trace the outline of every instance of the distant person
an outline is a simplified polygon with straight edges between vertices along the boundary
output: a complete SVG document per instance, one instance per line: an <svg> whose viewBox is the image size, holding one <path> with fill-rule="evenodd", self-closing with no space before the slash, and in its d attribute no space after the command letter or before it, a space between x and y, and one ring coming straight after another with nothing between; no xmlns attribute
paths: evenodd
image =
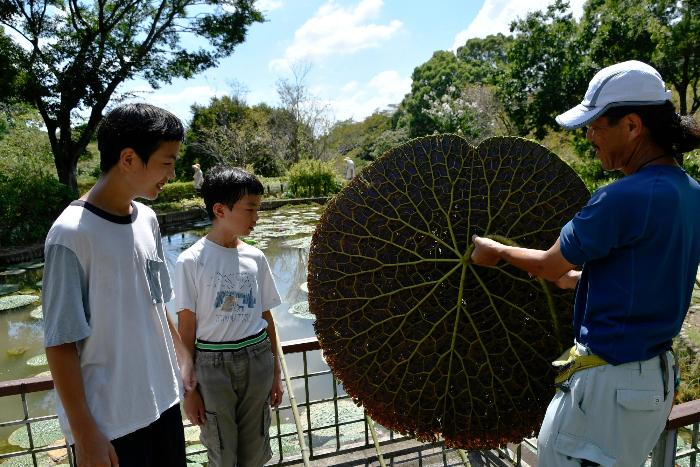
<svg viewBox="0 0 700 467"><path fill-rule="evenodd" d="M197 195L201 195L201 189L203 182L204 176L199 164L197 163L192 165L193 170L194 168L193 181L194 187Z"/></svg>
<svg viewBox="0 0 700 467"><path fill-rule="evenodd" d="M587 126L587 136L605 170L621 170L625 177L595 191L585 207L562 228L559 238L547 251L507 246L490 239L474 236L473 263L490 267L503 260L536 276L576 290L573 321L575 344L559 361L558 390L547 410L538 438L539 466L642 466L662 432L673 403L675 363L671 347L687 312L700 257L700 185L681 168L682 154L700 146L700 129L692 118L677 115L661 77L653 67L638 61L627 61L602 69L592 79L582 103L557 117L557 122L567 130ZM583 266L582 272L573 270L575 266Z"/></svg>
<svg viewBox="0 0 700 467"><path fill-rule="evenodd" d="M173 297L156 215L151 208L133 200L139 196L153 201L174 174L174 167L184 133L180 120L165 110L146 104L126 104L113 109L102 121L97 132L101 174L95 185L80 199L71 203L55 221L46 238L43 301L46 353L57 393L57 412L66 440L72 447L78 466L186 466L185 445L179 405L183 379L185 391L194 386L191 358L182 343L164 305Z"/></svg>
<svg viewBox="0 0 700 467"><path fill-rule="evenodd" d="M176 265L178 327L186 346L193 355L198 387L185 395L185 411L191 423L202 426L201 441L207 447L210 466L262 466L272 457L269 441L270 406L277 407L282 401L283 392L280 361L277 355L277 338L271 309L281 302L267 259L259 249L241 241L240 237L249 235L258 220L258 213L264 188L255 176L242 169L219 165L208 171L201 189L207 211L213 223L210 232L181 254Z"/></svg>
<svg viewBox="0 0 700 467"><path fill-rule="evenodd" d="M345 179L349 181L353 179L355 175L355 165L352 159L346 157L344 160L345 162Z"/></svg>

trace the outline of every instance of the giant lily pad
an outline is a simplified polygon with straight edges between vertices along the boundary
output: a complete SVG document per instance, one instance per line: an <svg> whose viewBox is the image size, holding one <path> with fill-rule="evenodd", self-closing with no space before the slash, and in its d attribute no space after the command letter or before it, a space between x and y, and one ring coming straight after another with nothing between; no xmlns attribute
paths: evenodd
<svg viewBox="0 0 700 467"><path fill-rule="evenodd" d="M32 438L35 447L40 447L47 446L62 438L63 436L57 419L50 419L31 423ZM30 448L27 426L23 426L11 433L8 439L9 443L26 449Z"/></svg>
<svg viewBox="0 0 700 467"><path fill-rule="evenodd" d="M310 312L309 307L309 301L302 301L293 305L289 308L288 312L298 318L305 319L311 319L311 320L315 319L315 315Z"/></svg>
<svg viewBox="0 0 700 467"><path fill-rule="evenodd" d="M26 361L27 365L34 367L47 366L48 364L47 358L45 353L44 353L35 356Z"/></svg>
<svg viewBox="0 0 700 467"><path fill-rule="evenodd" d="M39 297L32 295L10 295L0 297L0 311L20 309L36 303L39 301Z"/></svg>
<svg viewBox="0 0 700 467"><path fill-rule="evenodd" d="M1 296L13 293L19 290L21 285L17 284L0 284L0 296Z"/></svg>
<svg viewBox="0 0 700 467"><path fill-rule="evenodd" d="M315 329L329 365L350 396L362 403L370 417L385 427L430 442L442 437L448 446L481 450L528 437L539 428L547 405L554 392L551 363L572 341L570 321L573 295L506 265L490 268L475 266L470 261L472 234L492 236L506 242L545 250L555 242L562 226L581 208L590 195L578 176L554 154L538 144L518 138L490 138L475 148L456 135L438 135L414 140L389 152L364 170L327 204L311 243L308 280L310 309L316 316Z"/></svg>

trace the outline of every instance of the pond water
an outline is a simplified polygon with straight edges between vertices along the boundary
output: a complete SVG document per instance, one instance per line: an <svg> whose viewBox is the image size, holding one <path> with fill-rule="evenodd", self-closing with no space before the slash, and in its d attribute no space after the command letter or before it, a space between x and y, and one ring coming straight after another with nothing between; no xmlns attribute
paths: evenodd
<svg viewBox="0 0 700 467"><path fill-rule="evenodd" d="M262 211L257 225L252 234L246 240L263 250L267 257L283 303L273 310L280 340L285 341L314 336L313 321L303 305L295 306L290 314L290 308L306 300L308 295L302 286L306 281L308 257L311 235L323 209L321 205L312 204L287 206L273 211ZM21 310L0 312L0 381L4 381L30 377L46 372L49 368L42 361L33 366L27 363L31 358L44 355L43 340L43 321L35 308L29 307ZM163 243L167 263L172 275L177 256L207 232L207 223L200 223L183 232L163 235ZM27 395L31 416L40 416L54 413L54 391ZM21 400L19 396L0 398L0 422L23 418ZM328 383L328 377L323 385L319 378L311 378L311 400L332 396L332 385ZM308 355L309 372L328 369L317 351ZM302 374L303 362L299 356L291 355L286 358L291 374ZM8 437L15 428L0 428L0 452L8 449ZM297 399L304 399L303 381L297 379L294 385ZM39 294L38 290L23 289L20 293ZM172 303L167 307L174 316ZM281 414L283 419L289 418L289 414Z"/></svg>

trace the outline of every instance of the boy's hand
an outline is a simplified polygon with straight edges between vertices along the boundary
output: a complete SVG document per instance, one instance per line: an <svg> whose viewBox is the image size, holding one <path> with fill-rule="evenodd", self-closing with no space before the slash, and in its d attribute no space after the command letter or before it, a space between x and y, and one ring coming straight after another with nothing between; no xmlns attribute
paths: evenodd
<svg viewBox="0 0 700 467"><path fill-rule="evenodd" d="M179 363L181 376L185 393L186 394L196 389L197 383L196 375L193 363L191 356L187 355L182 357Z"/></svg>
<svg viewBox="0 0 700 467"><path fill-rule="evenodd" d="M75 444L76 464L82 467L118 467L118 458L114 448L109 439L98 429L93 430L87 430L80 436L76 435Z"/></svg>
<svg viewBox="0 0 700 467"><path fill-rule="evenodd" d="M284 388L282 382L280 372L276 371L274 372L272 387L270 393L270 404L272 408L278 407L282 401L283 396L284 392Z"/></svg>
<svg viewBox="0 0 700 467"><path fill-rule="evenodd" d="M185 394L185 412L189 420L192 424L200 426L203 425L206 420L205 407L199 391L195 388Z"/></svg>
<svg viewBox="0 0 700 467"><path fill-rule="evenodd" d="M471 254L471 261L475 264L482 266L495 266L501 260L499 250L503 245L493 240L473 235L472 240L474 245L474 249Z"/></svg>

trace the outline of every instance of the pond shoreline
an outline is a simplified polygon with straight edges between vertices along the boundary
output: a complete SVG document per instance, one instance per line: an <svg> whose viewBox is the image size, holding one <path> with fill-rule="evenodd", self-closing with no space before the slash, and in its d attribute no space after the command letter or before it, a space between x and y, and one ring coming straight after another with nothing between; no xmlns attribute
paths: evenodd
<svg viewBox="0 0 700 467"><path fill-rule="evenodd" d="M24 262L43 259L44 245L42 242L29 245L20 246L0 247L0 267L5 267ZM157 214L158 219L162 233L185 226L190 223L207 219L206 211L202 208L195 208L179 211ZM313 197L309 198L271 199L263 199L260 210L270 210L291 204L305 204L312 203L325 204L331 197Z"/></svg>

